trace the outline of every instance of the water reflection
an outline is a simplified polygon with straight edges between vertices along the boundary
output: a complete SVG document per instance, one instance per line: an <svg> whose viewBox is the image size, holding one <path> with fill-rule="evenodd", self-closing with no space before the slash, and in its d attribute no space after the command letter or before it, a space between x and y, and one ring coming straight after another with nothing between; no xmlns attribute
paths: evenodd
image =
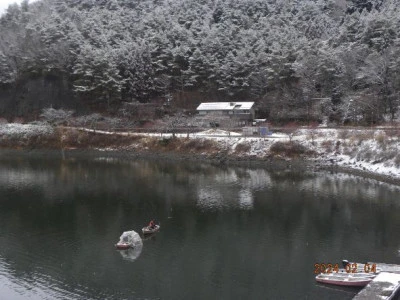
<svg viewBox="0 0 400 300"><path fill-rule="evenodd" d="M314 197L346 195L342 200L354 202L367 198L370 203L378 203L396 193L398 189L390 185L343 174L310 174L287 172L273 172L262 169L232 168L227 167L223 169L206 165L154 164L144 161L135 161L128 163L117 160L102 160L96 159L90 162L75 160L54 162L51 169L44 168L39 160L30 162L26 164L20 161L0 161L0 187L10 192L17 193L21 188L28 189L41 195L46 202L66 200L75 194L77 190L87 193L101 193L106 189L108 193L118 194L119 198L126 197L135 187L140 186L148 187L158 194L165 195L173 194L178 196L173 200L178 202L190 198L187 190L187 185L195 186L197 192L196 201L199 207L218 209L227 207L248 209L254 206L254 195L259 191L267 189L294 190L301 192L313 193ZM400 202L389 204L400 206ZM153 181L161 183L153 185Z"/></svg>
<svg viewBox="0 0 400 300"><path fill-rule="evenodd" d="M122 257L127 260L132 261L136 260L140 255L142 250L143 244L142 239L136 231L130 230L131 231L126 231L122 233L118 242L118 244L124 243L130 244L131 248L124 250L118 250Z"/></svg>
<svg viewBox="0 0 400 300"><path fill-rule="evenodd" d="M251 190L245 189L247 190L243 189L239 191L239 200L240 208L245 209L252 209L253 207L253 196Z"/></svg>
<svg viewBox="0 0 400 300"><path fill-rule="evenodd" d="M121 255L123 259L133 262L134 261L139 257L142 251L143 244L141 243L139 244L137 244L132 248L125 250L118 250L118 251Z"/></svg>
<svg viewBox="0 0 400 300"><path fill-rule="evenodd" d="M397 187L349 175L268 170L260 168L248 168L218 167L205 164L161 163L142 161L79 159L68 160L32 159L0 159L0 291L14 299L15 294L34 299L59 298L87 299L122 298L205 299L213 298L292 299L301 295L309 299L320 299L320 292L313 279L313 265L317 262L330 262L344 258L360 260L396 262L399 248L397 237L400 230L400 213ZM115 238L127 229L140 229L153 217L163 222L163 230L158 236L133 249L117 253L114 248ZM288 287L288 280L297 283Z"/></svg>

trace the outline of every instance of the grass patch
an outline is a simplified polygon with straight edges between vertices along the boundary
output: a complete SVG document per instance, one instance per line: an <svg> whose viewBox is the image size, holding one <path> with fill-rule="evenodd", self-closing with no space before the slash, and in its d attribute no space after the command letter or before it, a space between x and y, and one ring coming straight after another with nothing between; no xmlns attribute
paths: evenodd
<svg viewBox="0 0 400 300"><path fill-rule="evenodd" d="M375 140L382 146L385 145L387 141L387 137L385 133L381 132L380 132L375 136Z"/></svg>
<svg viewBox="0 0 400 300"><path fill-rule="evenodd" d="M332 140L324 140L321 144L321 145L325 150L327 152L331 152L333 149L333 144L334 144Z"/></svg>
<svg viewBox="0 0 400 300"><path fill-rule="evenodd" d="M60 149L60 137L59 132L55 131L51 134L42 135L16 136L2 136L0 139L0 148L23 149Z"/></svg>
<svg viewBox="0 0 400 300"><path fill-rule="evenodd" d="M341 139L348 139L351 135L351 131L347 130L338 130L338 138Z"/></svg>
<svg viewBox="0 0 400 300"><path fill-rule="evenodd" d="M275 154L278 154L283 155L289 157L294 157L302 155L310 152L307 148L302 145L298 143L292 142L276 142L271 146L270 151Z"/></svg>
<svg viewBox="0 0 400 300"><path fill-rule="evenodd" d="M172 138L163 138L159 140L158 139L158 144L163 147L168 147L166 146L170 145Z"/></svg>
<svg viewBox="0 0 400 300"><path fill-rule="evenodd" d="M354 146L345 146L347 147L343 147L342 153L345 155L347 155L351 157L355 156L358 151L358 148Z"/></svg>
<svg viewBox="0 0 400 300"><path fill-rule="evenodd" d="M144 137L138 136L129 136L114 134L103 134L99 133L91 132L80 131L75 129L62 129L59 134L60 138L60 144L64 148L81 148L85 149L96 148L104 148L108 147L115 148L126 146L128 146L141 140Z"/></svg>
<svg viewBox="0 0 400 300"><path fill-rule="evenodd" d="M249 152L251 148L250 144L246 143L238 143L240 144L236 145L235 149L235 153L244 153Z"/></svg>
<svg viewBox="0 0 400 300"><path fill-rule="evenodd" d="M374 133L372 132L358 132L360 133L356 133L354 136L357 141L357 144L360 146L364 141L371 140L374 138Z"/></svg>
<svg viewBox="0 0 400 300"><path fill-rule="evenodd" d="M169 138L157 139L153 138L146 141L146 145L149 149L161 151L173 151L187 153L201 153L205 152L212 153L219 149L218 145L215 141L211 140L203 139L194 139L178 138Z"/></svg>
<svg viewBox="0 0 400 300"><path fill-rule="evenodd" d="M202 152L209 151L213 152L218 149L218 145L215 141L211 140L203 139L188 139L190 140L184 139L186 140L182 140L182 142L179 148L179 150L185 151L196 152Z"/></svg>
<svg viewBox="0 0 400 300"><path fill-rule="evenodd" d="M397 154L394 160L394 162L396 167L400 167L400 155L398 154Z"/></svg>
<svg viewBox="0 0 400 300"><path fill-rule="evenodd" d="M361 152L360 152L356 155L356 159L359 160L366 161L368 162L372 160L375 154L373 151L369 150Z"/></svg>
<svg viewBox="0 0 400 300"><path fill-rule="evenodd" d="M381 161L388 161L393 159L396 160L398 156L398 151L396 150L390 150L386 151L383 151L379 153L376 155L378 160Z"/></svg>

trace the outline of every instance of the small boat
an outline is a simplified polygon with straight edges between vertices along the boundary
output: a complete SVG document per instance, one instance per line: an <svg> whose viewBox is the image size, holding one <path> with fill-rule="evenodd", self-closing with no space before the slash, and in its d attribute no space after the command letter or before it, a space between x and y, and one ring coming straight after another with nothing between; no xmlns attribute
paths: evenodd
<svg viewBox="0 0 400 300"><path fill-rule="evenodd" d="M376 274L372 273L364 273L366 272L354 273L340 272L338 273L334 272L327 274L320 274L316 276L316 281L321 283L344 286L349 286L362 287L366 285L376 277Z"/></svg>
<svg viewBox="0 0 400 300"><path fill-rule="evenodd" d="M116 249L121 250L126 250L132 247L133 246L129 243L121 242L122 243L118 242L120 243L115 244Z"/></svg>
<svg viewBox="0 0 400 300"><path fill-rule="evenodd" d="M130 231L126 231L122 233L119 240L115 246L117 250L126 250L132 248L134 248L137 243L140 242L141 244L141 239L139 235L139 234L132 230Z"/></svg>
<svg viewBox="0 0 400 300"><path fill-rule="evenodd" d="M158 232L160 228L160 225L155 225L154 228L153 228L149 226L144 227L143 226L142 231L144 235L148 234L152 234Z"/></svg>

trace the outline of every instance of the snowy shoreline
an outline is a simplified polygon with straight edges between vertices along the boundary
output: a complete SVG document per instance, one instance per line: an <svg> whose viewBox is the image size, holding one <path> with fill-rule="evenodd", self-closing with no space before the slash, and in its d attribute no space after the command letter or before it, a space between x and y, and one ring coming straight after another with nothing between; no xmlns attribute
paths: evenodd
<svg viewBox="0 0 400 300"><path fill-rule="evenodd" d="M104 153L112 153L119 152L132 157L158 157L162 159L199 160L222 164L241 164L264 165L279 163L284 166L295 167L299 165L306 165L314 169L323 169L353 174L395 184L400 185L400 155L398 151L400 147L400 138L398 132L389 132L379 129L299 129L291 135L280 133L273 133L265 137L245 136L239 133L215 129L195 133L175 134L181 141L194 141L199 142L212 141L216 148L211 151L201 149L197 151L184 151L178 152L173 149L166 151L160 151L149 145L146 139L167 140L171 138L171 134L102 131L83 128L68 128L67 130L89 134L95 133L96 137L108 136L102 140L106 143L109 137L134 138L140 138L139 140L127 141L124 145L100 147L82 146L78 152L94 150ZM46 149L43 145L32 145L32 138L35 142L43 140L43 137L55 135L57 129L49 125L17 124L0 124L0 137L2 141L18 141L21 146L15 148L23 150ZM301 145L308 152L296 157L289 157L282 153L274 153L271 147L277 146L277 143ZM62 141L70 139L68 131L64 128L62 133L56 138ZM13 149L3 143L1 149ZM67 146L62 146L63 150L75 149Z"/></svg>

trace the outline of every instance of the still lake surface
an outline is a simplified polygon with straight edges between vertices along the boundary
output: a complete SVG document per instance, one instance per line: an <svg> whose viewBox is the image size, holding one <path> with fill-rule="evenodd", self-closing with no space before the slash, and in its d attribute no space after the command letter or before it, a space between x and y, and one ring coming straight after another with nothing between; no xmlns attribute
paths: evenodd
<svg viewBox="0 0 400 300"><path fill-rule="evenodd" d="M354 176L324 172L286 171L275 171L259 168L213 166L201 163L185 163L79 157L62 159L49 155L0 155L0 299L243 299L351 299L359 289L331 288L315 283L314 263L338 263L345 258L359 262L374 261L400 264L400 200L398 187ZM161 230L156 236L143 240L143 248L124 252L115 250L114 245L123 231L134 230L138 232L152 217L161 223Z"/></svg>

